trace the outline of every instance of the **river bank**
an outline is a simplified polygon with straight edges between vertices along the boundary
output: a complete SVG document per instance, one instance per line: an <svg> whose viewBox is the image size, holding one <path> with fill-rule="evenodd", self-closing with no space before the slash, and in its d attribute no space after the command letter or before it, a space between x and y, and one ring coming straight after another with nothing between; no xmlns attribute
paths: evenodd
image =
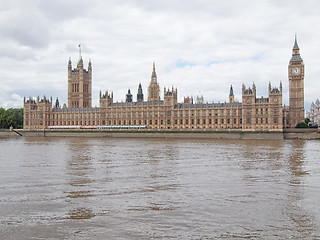
<svg viewBox="0 0 320 240"><path fill-rule="evenodd" d="M0 138L16 137L20 137L19 134L16 133L16 132L8 130L9 129L0 129ZM18 129L18 131L20 131L23 129Z"/></svg>
<svg viewBox="0 0 320 240"><path fill-rule="evenodd" d="M316 140L320 139L320 130L316 129L286 129L282 132L273 132L251 131L242 131L230 129L226 130L191 130L187 131L177 130L109 130L68 130L49 130L33 131L20 129L16 129L12 131L6 130L0 130L0 137L76 137L91 137L114 138L171 138L210 139L293 139Z"/></svg>
<svg viewBox="0 0 320 240"><path fill-rule="evenodd" d="M283 133L284 137L284 139L295 139L312 140L320 140L320 129L308 128L305 129L301 128L294 128L290 129L284 129Z"/></svg>

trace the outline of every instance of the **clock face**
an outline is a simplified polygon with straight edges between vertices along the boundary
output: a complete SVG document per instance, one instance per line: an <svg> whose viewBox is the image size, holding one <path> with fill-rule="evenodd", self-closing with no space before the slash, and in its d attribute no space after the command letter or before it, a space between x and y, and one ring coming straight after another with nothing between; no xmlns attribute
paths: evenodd
<svg viewBox="0 0 320 240"><path fill-rule="evenodd" d="M292 73L296 75L298 75L300 72L300 68L296 67L292 69Z"/></svg>
<svg viewBox="0 0 320 240"><path fill-rule="evenodd" d="M250 103L250 99L248 97L247 102L248 103Z"/></svg>

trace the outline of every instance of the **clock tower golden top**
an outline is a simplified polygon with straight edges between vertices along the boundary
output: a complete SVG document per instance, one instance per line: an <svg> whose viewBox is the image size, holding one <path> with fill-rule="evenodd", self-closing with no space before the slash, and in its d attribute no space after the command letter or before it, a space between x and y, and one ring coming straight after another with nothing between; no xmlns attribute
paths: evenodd
<svg viewBox="0 0 320 240"><path fill-rule="evenodd" d="M292 56L290 62L294 62L299 61L303 62L303 61L300 55L300 50L297 42L297 38L295 35L295 40L292 52Z"/></svg>

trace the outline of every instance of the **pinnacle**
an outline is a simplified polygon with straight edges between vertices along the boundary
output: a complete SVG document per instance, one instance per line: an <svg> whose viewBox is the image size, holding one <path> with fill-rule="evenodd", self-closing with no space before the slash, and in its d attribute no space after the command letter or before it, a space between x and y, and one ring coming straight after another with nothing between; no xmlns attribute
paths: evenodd
<svg viewBox="0 0 320 240"><path fill-rule="evenodd" d="M297 37L295 34L295 41L293 49L295 50L299 50L299 47L297 41Z"/></svg>

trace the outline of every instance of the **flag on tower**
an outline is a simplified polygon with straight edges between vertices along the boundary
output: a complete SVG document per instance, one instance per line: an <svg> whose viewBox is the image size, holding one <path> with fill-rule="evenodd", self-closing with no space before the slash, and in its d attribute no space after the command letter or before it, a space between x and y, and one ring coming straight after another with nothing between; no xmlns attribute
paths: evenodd
<svg viewBox="0 0 320 240"><path fill-rule="evenodd" d="M78 45L79 49L79 59L81 59L81 45L80 44Z"/></svg>

